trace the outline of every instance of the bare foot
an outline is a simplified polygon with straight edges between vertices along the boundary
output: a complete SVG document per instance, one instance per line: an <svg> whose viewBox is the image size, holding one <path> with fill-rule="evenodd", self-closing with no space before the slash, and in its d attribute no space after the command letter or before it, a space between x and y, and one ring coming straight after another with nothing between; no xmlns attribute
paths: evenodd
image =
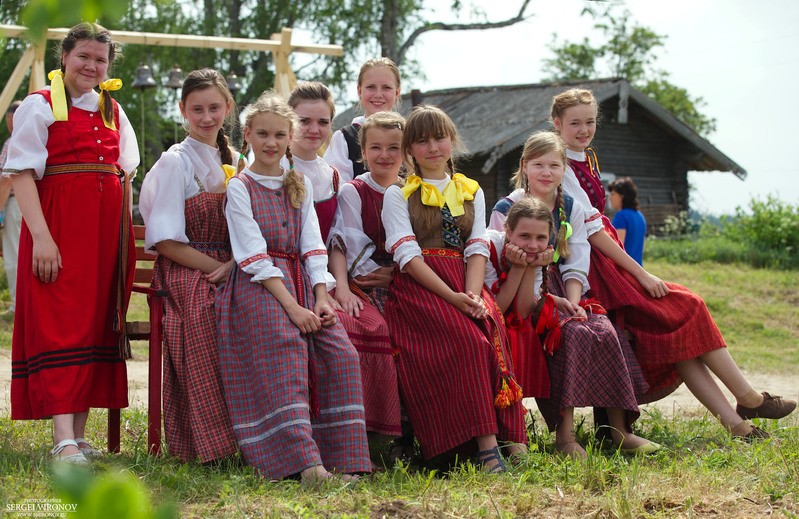
<svg viewBox="0 0 799 519"><path fill-rule="evenodd" d="M334 477L333 473L328 472L323 465L317 465L301 471L301 482L304 484L312 485L327 481Z"/></svg>
<svg viewBox="0 0 799 519"><path fill-rule="evenodd" d="M583 460L587 458L587 454L583 447L579 445L576 441L569 441L564 443L556 443L556 451L564 455L576 460Z"/></svg>
<svg viewBox="0 0 799 519"><path fill-rule="evenodd" d="M625 449L635 449L651 442L644 438L637 436L630 432L622 432L612 428L611 432L612 438L615 446L619 446Z"/></svg>

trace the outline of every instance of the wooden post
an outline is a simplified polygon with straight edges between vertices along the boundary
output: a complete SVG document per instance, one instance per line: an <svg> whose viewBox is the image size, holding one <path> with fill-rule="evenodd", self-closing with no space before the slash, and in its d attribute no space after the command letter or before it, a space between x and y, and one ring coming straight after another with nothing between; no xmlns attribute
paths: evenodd
<svg viewBox="0 0 799 519"><path fill-rule="evenodd" d="M280 34L273 34L271 39L280 41L280 47L273 52L276 69L275 80L275 90L282 96L287 99L297 83L297 79L292 70L289 63L289 58L292 51L291 39L292 33L292 29L288 28L283 28Z"/></svg>
<svg viewBox="0 0 799 519"><path fill-rule="evenodd" d="M47 75L45 68L44 56L46 47L46 40L42 40L32 44L35 54L33 62L31 66L31 70L28 93L35 92L44 88L47 83Z"/></svg>
<svg viewBox="0 0 799 519"><path fill-rule="evenodd" d="M32 46L28 44L28 47L19 59L19 61L8 79L2 93L0 93L0 113L4 114L13 100L28 70L33 62L35 52Z"/></svg>

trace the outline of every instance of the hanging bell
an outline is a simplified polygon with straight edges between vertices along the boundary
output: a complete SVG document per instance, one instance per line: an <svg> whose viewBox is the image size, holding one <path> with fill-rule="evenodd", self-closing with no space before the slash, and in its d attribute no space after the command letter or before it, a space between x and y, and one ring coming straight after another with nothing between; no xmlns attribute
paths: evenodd
<svg viewBox="0 0 799 519"><path fill-rule="evenodd" d="M238 77L235 73L231 73L226 77L227 86L231 93L235 93L234 94L242 88L242 85L238 78Z"/></svg>
<svg viewBox="0 0 799 519"><path fill-rule="evenodd" d="M153 77L150 67L142 63L136 70L135 78L131 86L143 90L149 88L155 87L157 84Z"/></svg>
<svg viewBox="0 0 799 519"><path fill-rule="evenodd" d="M165 86L171 89L176 90L182 88L184 81L183 74L181 69L176 63L169 71L168 79Z"/></svg>

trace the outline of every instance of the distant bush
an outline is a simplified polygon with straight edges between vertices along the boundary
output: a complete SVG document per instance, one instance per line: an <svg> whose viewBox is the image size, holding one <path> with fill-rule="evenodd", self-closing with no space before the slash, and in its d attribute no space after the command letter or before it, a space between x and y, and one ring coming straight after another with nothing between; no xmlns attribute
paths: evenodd
<svg viewBox="0 0 799 519"><path fill-rule="evenodd" d="M660 258L672 262L698 263L705 261L724 263L743 263L762 268L778 268L799 269L799 206L788 204L770 195L764 200L753 198L750 202L748 211L738 206L734 217L722 217L719 221L711 223L709 219L702 219L697 223L692 221L685 212L667 218L663 228L663 238L649 237L646 244L645 258Z"/></svg>

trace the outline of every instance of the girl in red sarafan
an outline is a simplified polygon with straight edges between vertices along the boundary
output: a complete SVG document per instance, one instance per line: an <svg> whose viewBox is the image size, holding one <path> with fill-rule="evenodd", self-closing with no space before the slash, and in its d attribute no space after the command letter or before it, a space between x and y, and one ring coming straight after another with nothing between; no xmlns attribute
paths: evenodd
<svg viewBox="0 0 799 519"><path fill-rule="evenodd" d="M20 238L17 305L12 348L11 419L37 419L54 417L54 459L86 464L86 456L101 454L83 439L90 407L119 408L128 406L125 358L129 358L130 348L122 331L135 262L130 209L130 176L140 161L135 135L123 110L108 93L121 87L121 80L106 80L106 74L118 50L108 31L96 24L82 23L72 28L61 43L60 70L51 72L51 88L30 94L15 113L15 126L3 174L11 177L24 220Z"/></svg>
<svg viewBox="0 0 799 519"><path fill-rule="evenodd" d="M328 291L336 284L327 270L327 256L314 209L311 182L294 170L289 144L297 126L296 114L277 94L265 93L246 112L243 155L251 146L255 161L228 182L226 214L236 264L216 301L216 310L221 370L225 396L238 443L245 460L270 480L296 476L307 482L332 477L328 470L343 473L346 480L351 474L370 471L358 357L328 299ZM279 164L284 155L289 159L288 172Z"/></svg>
<svg viewBox="0 0 799 519"><path fill-rule="evenodd" d="M498 448L498 439L510 442L510 454L525 452L526 435L520 389L514 378L502 315L490 293L484 287L484 272L488 251L485 227L485 205L483 192L476 182L454 171L451 152L463 147L452 120L436 106L418 106L411 112L403 136L402 149L412 174L403 188L391 186L385 192L382 218L386 233L386 249L391 252L397 265L386 306L386 316L393 345L398 349L398 370L402 397L425 458L430 459L468 443L478 448L477 461L488 472L504 472L506 468Z"/></svg>

